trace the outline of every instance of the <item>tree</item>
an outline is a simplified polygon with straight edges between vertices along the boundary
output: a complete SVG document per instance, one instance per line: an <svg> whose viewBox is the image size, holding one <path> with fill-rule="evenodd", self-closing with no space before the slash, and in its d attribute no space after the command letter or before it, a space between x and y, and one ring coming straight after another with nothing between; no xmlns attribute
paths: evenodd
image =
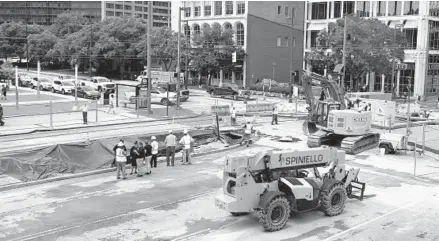
<svg viewBox="0 0 439 241"><path fill-rule="evenodd" d="M204 74L207 73L209 77L208 81L208 85L211 85L211 79L212 73L217 72L221 70L225 71L234 70L234 65L232 62L232 53L237 51L237 58L242 59L245 54L244 50L238 46L236 46L233 40L233 30L229 29L224 30L219 26L213 24L212 28L207 28L203 29L202 33L193 36L191 43L195 50L192 51L191 56L191 62L193 67L199 70L200 74Z"/></svg>
<svg viewBox="0 0 439 241"><path fill-rule="evenodd" d="M19 22L11 22L7 23L0 24L0 52L6 57L19 57L20 59L24 57L26 53L25 49L26 41L26 33L29 35L38 33L44 30L43 26L33 24L28 26L27 33L26 30L26 24Z"/></svg>
<svg viewBox="0 0 439 241"><path fill-rule="evenodd" d="M80 13L73 13L67 12L69 13L63 13L57 16L54 21L53 24L48 27L48 29L51 33L59 38L64 38L70 34L80 31L85 25L89 24L89 20L81 15Z"/></svg>
<svg viewBox="0 0 439 241"><path fill-rule="evenodd" d="M163 66L167 72L177 58L178 52L178 33L177 33L166 27L152 28L151 45L152 57L158 64ZM143 35L140 40L136 47L138 53L138 57L143 58L147 55L147 36ZM184 37L181 37L181 46L183 50L185 46L185 41Z"/></svg>
<svg viewBox="0 0 439 241"><path fill-rule="evenodd" d="M46 30L46 31L43 32L38 34L33 34L28 37L29 51L29 56L30 60L39 60L41 61L51 56L47 54L49 50L51 50L58 41L59 40L55 35L50 32Z"/></svg>
<svg viewBox="0 0 439 241"><path fill-rule="evenodd" d="M403 49L407 40L403 32L396 30L396 38L394 38L394 29L390 28L379 20L371 18L367 19L356 16L351 16L347 18L347 46L345 55L346 57L346 73L357 79L362 76L367 72L375 72L379 74L385 74L391 72L392 66L392 60L394 56L401 63L405 55ZM330 23L327 30L320 31L316 40L316 49L306 56L306 61L312 65L318 66L322 68L327 67L332 67L336 64L341 64L343 56L344 20L340 19L335 23Z"/></svg>

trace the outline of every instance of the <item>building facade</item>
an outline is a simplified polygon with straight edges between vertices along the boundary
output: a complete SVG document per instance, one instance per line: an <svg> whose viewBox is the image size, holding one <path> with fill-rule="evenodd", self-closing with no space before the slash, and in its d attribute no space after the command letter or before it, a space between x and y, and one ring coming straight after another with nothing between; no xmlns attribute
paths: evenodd
<svg viewBox="0 0 439 241"><path fill-rule="evenodd" d="M187 1L183 2L172 2L172 25L174 31L178 31L178 10L182 8L181 30L187 35L193 36L204 28L209 28L216 25L224 29L234 29L234 42L245 50L246 56L239 71L227 73L222 71L214 74L214 78L223 81L235 83L239 85L247 86L265 78L273 79L279 82L288 82L290 77L290 65L293 64L293 70L301 70L303 60L302 48L303 50L304 2L266 1Z"/></svg>
<svg viewBox="0 0 439 241"><path fill-rule="evenodd" d="M439 62L439 1L306 1L305 22L304 55L308 52L312 51L316 44L316 40L318 32L326 28L330 22L334 22L338 19L342 18L346 14L356 14L362 17L366 17L377 18L389 26L405 33L407 40L407 45L404 50L405 56L403 62L407 64L407 70L397 70L395 74L395 79L391 81L391 73L388 75L377 75L374 73L368 73L364 78L366 83L361 84L368 84L371 91L379 91L384 92L386 85L390 90L390 87L395 85L397 95L404 93L409 85L409 81L411 78L411 91L412 95L424 97L439 94L439 70L435 70L435 64ZM350 76L346 76L345 83L346 86L360 84L354 82ZM304 62L304 68L312 69L312 66L307 66Z"/></svg>
<svg viewBox="0 0 439 241"><path fill-rule="evenodd" d="M57 15L67 12L73 12L80 13L93 21L98 21L102 20L106 17L119 16L135 16L146 19L148 18L148 1L14 1L0 1L0 23L6 22L17 21L46 25L52 24ZM170 26L171 14L170 10L171 6L170 2L166 1L153 1L153 27Z"/></svg>
<svg viewBox="0 0 439 241"><path fill-rule="evenodd" d="M135 16L141 18L148 19L148 1L102 1L101 12L102 20L106 17L110 17L117 16L115 17L130 16ZM152 1L153 9L153 27L157 27L166 26L170 27L171 21L171 2L167 1Z"/></svg>

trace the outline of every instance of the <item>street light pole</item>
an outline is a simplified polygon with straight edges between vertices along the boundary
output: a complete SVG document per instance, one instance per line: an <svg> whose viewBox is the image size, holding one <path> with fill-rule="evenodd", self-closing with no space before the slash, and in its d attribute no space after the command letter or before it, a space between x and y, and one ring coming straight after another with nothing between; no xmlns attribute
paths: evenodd
<svg viewBox="0 0 439 241"><path fill-rule="evenodd" d="M92 42L92 34L93 30L92 32L93 26L92 28L91 18L90 21L90 36L89 51L89 75L91 78L92 74L92 61L91 56L92 48L91 50Z"/></svg>
<svg viewBox="0 0 439 241"><path fill-rule="evenodd" d="M391 88L392 94L392 98L393 100L396 94L394 90L396 86L394 73L395 73L395 55L393 55L392 58L392 70L391 77L392 89ZM393 39L393 44L395 44L396 40L396 26L395 24Z"/></svg>
<svg viewBox="0 0 439 241"><path fill-rule="evenodd" d="M151 109L151 95L152 81L151 74L152 76L151 69L151 54L152 56L151 49L151 39L152 19L152 2L148 0L148 20L147 25L148 23L147 30L147 80L148 78L147 87L147 106L148 114L152 114L153 113ZM139 99L137 99L137 109L139 105Z"/></svg>
<svg viewBox="0 0 439 241"><path fill-rule="evenodd" d="M180 105L180 76L181 68L180 64L181 60L181 13L182 9L183 8L179 7L178 12L178 28L177 43L178 47L177 60L177 65L176 69L177 75L177 98L177 109L179 109Z"/></svg>
<svg viewBox="0 0 439 241"><path fill-rule="evenodd" d="M291 33L291 57L290 70L289 87L289 103L292 103L292 89L293 75L292 77L293 69L293 63L294 57L293 59L294 50L293 48L295 44L295 40L293 36L294 23L294 19L292 15L291 18L291 24L292 28Z"/></svg>
<svg viewBox="0 0 439 241"><path fill-rule="evenodd" d="M344 88L346 73L346 54L347 36L347 18L345 14L344 19L344 26L343 43L343 54L342 58L343 72L343 76L341 86L342 90L346 89Z"/></svg>

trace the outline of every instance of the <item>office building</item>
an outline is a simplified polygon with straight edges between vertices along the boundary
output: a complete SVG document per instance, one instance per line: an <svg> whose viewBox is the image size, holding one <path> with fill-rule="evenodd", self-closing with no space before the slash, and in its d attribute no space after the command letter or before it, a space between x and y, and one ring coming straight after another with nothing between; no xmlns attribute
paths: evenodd
<svg viewBox="0 0 439 241"><path fill-rule="evenodd" d="M407 45L404 50L405 55L403 61L407 66L407 70L397 70L395 74L395 80L391 82L391 72L387 75L380 75L373 73L367 73L362 79L362 83L356 82L351 77L347 75L345 81L345 86L352 86L368 84L371 91L384 91L385 86L391 87L395 82L397 95L407 91L408 82L411 78L412 95L424 97L438 94L439 86L439 70L434 70L439 62L439 1L307 1L305 8L305 25L304 54L313 50L316 45L316 40L318 32L326 28L330 22L334 22L338 19L342 18L346 14L356 14L362 17L376 18L380 20L391 28L399 27L396 31L403 31L407 39ZM307 69L313 69L313 66L306 66Z"/></svg>
<svg viewBox="0 0 439 241"><path fill-rule="evenodd" d="M182 17L181 28L188 37L201 32L205 28L217 27L234 30L234 42L243 48L247 54L244 60L238 60L237 71L215 73L214 78L223 81L234 82L240 85L247 86L265 78L270 79L274 78L277 82L288 82L290 77L290 69L291 59L293 55L293 70L302 70L303 50L304 2L284 1L186 1L184 2L172 2L172 27L174 31L178 31L178 10L182 9ZM197 75L197 70L192 68L190 75Z"/></svg>

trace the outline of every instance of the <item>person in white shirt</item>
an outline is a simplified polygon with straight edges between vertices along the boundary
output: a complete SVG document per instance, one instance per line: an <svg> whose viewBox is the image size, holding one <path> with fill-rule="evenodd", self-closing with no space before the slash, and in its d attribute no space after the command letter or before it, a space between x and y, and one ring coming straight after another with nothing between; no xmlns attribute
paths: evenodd
<svg viewBox="0 0 439 241"><path fill-rule="evenodd" d="M231 125L234 126L236 125L236 110L234 106L231 112Z"/></svg>
<svg viewBox="0 0 439 241"><path fill-rule="evenodd" d="M184 131L184 135L179 142L179 143L183 145L183 161L182 159L183 165L187 164L189 165L191 164L190 159L190 155L191 145L194 141L194 139L188 134L188 130L186 128Z"/></svg>
<svg viewBox="0 0 439 241"><path fill-rule="evenodd" d="M87 117L88 113L88 109L89 107L87 103L85 103L82 107L83 122L86 126L88 123Z"/></svg>
<svg viewBox="0 0 439 241"><path fill-rule="evenodd" d="M127 160L126 155L127 157L126 148L123 140L121 140L117 146L115 148L115 155L117 171L117 179L120 179L120 172L122 172L122 176L124 180L126 179L125 168Z"/></svg>
<svg viewBox="0 0 439 241"><path fill-rule="evenodd" d="M277 107L274 107L273 109L272 116L272 120L271 125L275 125L274 124L278 125L278 111Z"/></svg>
<svg viewBox="0 0 439 241"><path fill-rule="evenodd" d="M247 144L247 147L249 147L250 142L251 134L253 130L253 125L252 125L250 120L248 120L246 125L244 127L244 135L243 142Z"/></svg>
<svg viewBox="0 0 439 241"><path fill-rule="evenodd" d="M157 166L157 158L159 146L158 142L156 141L156 137L154 136L151 137L152 142L151 145L152 149L151 153L152 155L150 163L151 165L151 169L152 167L156 168Z"/></svg>
<svg viewBox="0 0 439 241"><path fill-rule="evenodd" d="M167 166L170 166L170 160L172 156L171 165L174 166L175 154L175 149L177 142L177 138L172 132L172 130L169 130L169 134L166 138L165 140L166 152L166 156Z"/></svg>
<svg viewBox="0 0 439 241"><path fill-rule="evenodd" d="M116 114L114 108L114 95L112 95L114 94L110 95L109 102L109 109L107 113L110 113L111 109L113 112L113 114Z"/></svg>

